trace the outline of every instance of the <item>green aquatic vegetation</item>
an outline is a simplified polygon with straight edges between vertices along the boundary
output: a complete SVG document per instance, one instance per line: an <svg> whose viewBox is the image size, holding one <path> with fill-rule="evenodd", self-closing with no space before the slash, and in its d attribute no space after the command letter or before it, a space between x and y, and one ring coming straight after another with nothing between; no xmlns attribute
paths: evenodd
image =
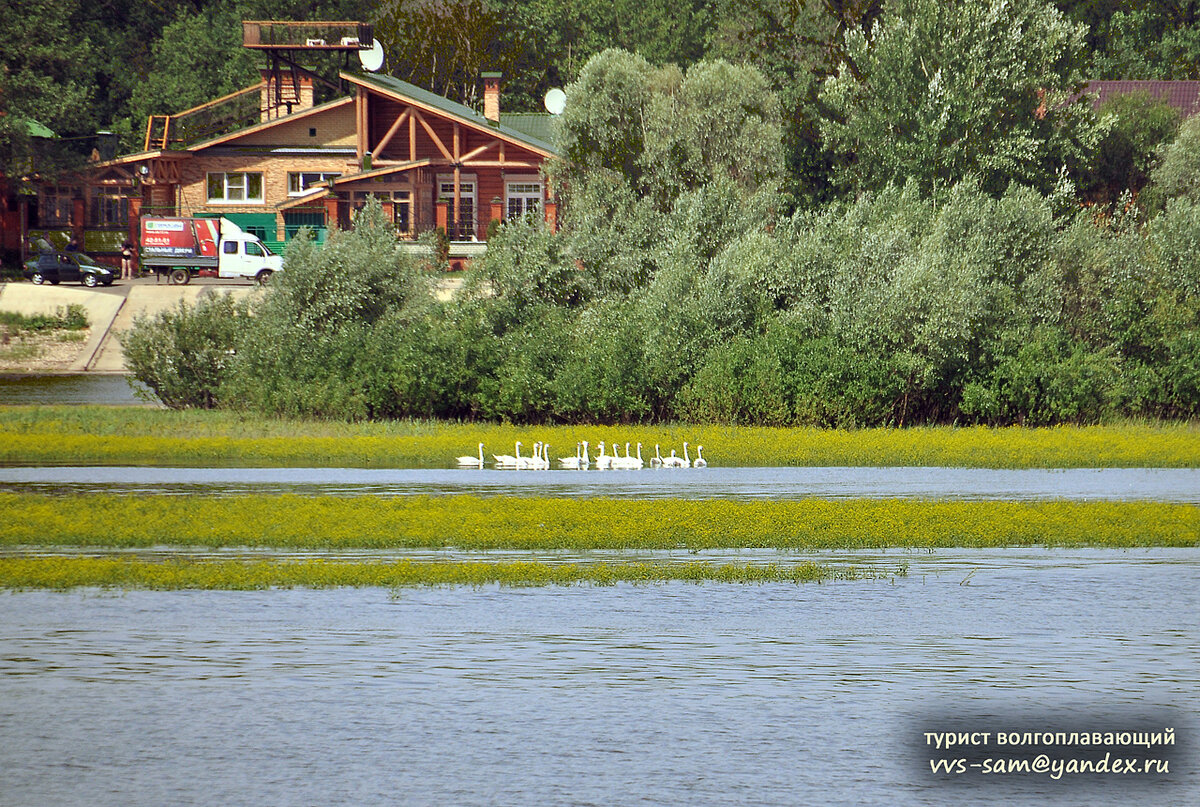
<svg viewBox="0 0 1200 807"><path fill-rule="evenodd" d="M27 315L11 311L0 311L0 332L7 330L9 333L40 332L58 330L80 331L90 327L86 308L78 304L70 304L65 307L59 306L54 315L42 314Z"/></svg>
<svg viewBox="0 0 1200 807"><path fill-rule="evenodd" d="M347 587L481 586L496 585L511 587L636 584L653 584L673 581L735 583L796 583L900 577L908 573L904 565L890 572L854 566L836 567L812 563L759 565L691 563L681 564L618 563L466 562L418 562L410 560L368 563L315 559L299 561L228 560L214 561L183 559L150 561L128 558L68 557L0 558L0 588L13 589L99 587L158 589L214 589L237 590L303 587L312 588Z"/></svg>
<svg viewBox="0 0 1200 807"><path fill-rule="evenodd" d="M1200 467L1200 425L1176 423L1047 428L925 427L904 429L825 430L821 429L700 426L576 426L530 427L414 420L361 423L275 419L218 411L177 411L127 407L14 407L0 407L0 462L11 464L57 463L155 465L362 467L450 467L455 456L475 454L477 443L484 442L486 455L513 452L515 440L523 441L527 453L536 441L550 442L553 457L574 455L576 442L587 440L594 456L598 442L643 444L643 457L648 461L658 443L665 457L673 449L682 456L683 442L702 446L711 466L930 466L1019 468L1130 467Z"/></svg>
<svg viewBox="0 0 1200 807"><path fill-rule="evenodd" d="M363 497L248 495L214 498L0 493L0 546L223 547L529 550L776 548L801 549L903 547L991 547L1029 545L1120 547L1200 545L1200 507L1151 502L987 502L892 500L713 501L517 498L462 496Z"/></svg>

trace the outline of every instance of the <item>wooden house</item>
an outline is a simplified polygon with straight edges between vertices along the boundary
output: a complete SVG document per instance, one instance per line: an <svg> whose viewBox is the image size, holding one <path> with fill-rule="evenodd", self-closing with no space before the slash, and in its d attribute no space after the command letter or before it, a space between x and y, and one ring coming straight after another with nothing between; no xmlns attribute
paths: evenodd
<svg viewBox="0 0 1200 807"><path fill-rule="evenodd" d="M484 73L484 114L393 77L344 70L339 76L345 94L316 104L312 75L293 67L264 69L259 84L179 114L150 118L143 150L96 163L72 185L47 190L44 195L58 231L36 233L55 241L75 235L92 254L115 258L123 240L136 237L140 215L225 216L278 250L303 227L310 227L322 241L330 227L350 228L353 211L372 195L378 198L403 239L414 240L423 233L440 228L448 237L451 265L459 267L485 250L490 223L518 216L538 216L555 226L557 209L542 168L553 152L550 115L501 115L499 74ZM358 40L345 36L342 47L356 48ZM257 29L246 37L258 42L264 34ZM326 40L307 38L305 48ZM251 27L286 23L245 23Z"/></svg>

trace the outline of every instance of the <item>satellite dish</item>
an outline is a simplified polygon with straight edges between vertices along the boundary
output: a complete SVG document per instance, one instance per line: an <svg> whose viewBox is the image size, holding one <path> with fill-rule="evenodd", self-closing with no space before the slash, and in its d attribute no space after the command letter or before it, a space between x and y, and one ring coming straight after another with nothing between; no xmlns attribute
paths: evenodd
<svg viewBox="0 0 1200 807"><path fill-rule="evenodd" d="M545 108L553 115L558 115L562 113L565 107L566 95L562 89L556 88L552 88L546 95L544 101Z"/></svg>
<svg viewBox="0 0 1200 807"><path fill-rule="evenodd" d="M378 39L373 39L372 46L368 49L363 49L358 51L358 57L363 68L370 72L377 72L383 66L384 60L384 53L383 48Z"/></svg>

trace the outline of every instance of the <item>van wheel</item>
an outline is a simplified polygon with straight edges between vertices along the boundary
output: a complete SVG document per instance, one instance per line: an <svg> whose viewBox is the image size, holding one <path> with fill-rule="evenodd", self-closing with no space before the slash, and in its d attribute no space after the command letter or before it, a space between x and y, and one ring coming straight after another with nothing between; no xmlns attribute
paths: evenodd
<svg viewBox="0 0 1200 807"><path fill-rule="evenodd" d="M176 268L171 270L168 276L168 280L170 284L179 285L185 285L189 283L190 279L190 272L183 268Z"/></svg>
<svg viewBox="0 0 1200 807"><path fill-rule="evenodd" d="M270 280L273 271L266 269L262 269L256 276L257 283L261 286L266 286Z"/></svg>

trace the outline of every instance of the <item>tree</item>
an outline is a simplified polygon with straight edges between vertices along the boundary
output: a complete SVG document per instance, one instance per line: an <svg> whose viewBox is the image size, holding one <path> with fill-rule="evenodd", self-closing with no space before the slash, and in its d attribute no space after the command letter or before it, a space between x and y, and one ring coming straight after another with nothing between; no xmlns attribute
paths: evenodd
<svg viewBox="0 0 1200 807"><path fill-rule="evenodd" d="M1150 210L1160 210L1170 199L1182 197L1195 202L1200 201L1200 116L1193 116L1182 124L1175 139L1164 148L1160 162L1151 173L1151 184L1147 189L1145 203Z"/></svg>
<svg viewBox="0 0 1200 807"><path fill-rule="evenodd" d="M653 199L660 209L667 210L678 195L717 179L730 179L749 192L776 182L782 173L782 132L779 103L763 75L753 67L732 65L722 60L698 62L685 73L675 66L654 67L637 55L612 48L592 58L567 90L568 104L560 120L560 150L566 164L568 182L586 182L588 175L605 170L622 176L632 189Z"/></svg>
<svg viewBox="0 0 1200 807"><path fill-rule="evenodd" d="M1012 181L1049 191L1061 166L1076 172L1093 149L1096 131L1086 99L1067 100L1082 87L1083 27L1070 23L1051 6L1035 0L990 0L980 3L945 3L940 0L899 0L887 8L868 33L846 31L846 59L836 75L826 81L821 96L833 114L821 125L829 146L851 157L840 179L853 188L878 188L912 178L925 190L952 184L972 174L978 177L985 191L999 195Z"/></svg>
<svg viewBox="0 0 1200 807"><path fill-rule="evenodd" d="M17 178L30 171L32 150L28 121L35 121L60 134L92 133L96 125L91 103L96 89L87 73L79 72L78 65L87 63L89 40L77 35L70 23L71 15L78 10L78 2L51 2L47 0L17 0L14 6L0 15L0 111L5 112L0 117L0 169L11 178ZM52 166L40 159L38 169L44 174L52 171Z"/></svg>
<svg viewBox="0 0 1200 807"><path fill-rule="evenodd" d="M1149 173L1156 163L1159 147L1174 137L1179 128L1181 117L1178 111L1166 103L1142 92L1116 95L1105 102L1098 111L1105 133L1099 144L1095 166L1086 181L1087 194L1093 201L1113 203L1126 191L1137 194L1148 181Z"/></svg>
<svg viewBox="0 0 1200 807"><path fill-rule="evenodd" d="M1126 79L1200 79L1200 1L1178 2L1174 0L1141 0L1114 11L1109 18L1097 25L1104 37L1102 46L1096 48L1093 65L1093 78Z"/></svg>
<svg viewBox="0 0 1200 807"><path fill-rule="evenodd" d="M822 144L818 95L822 82L837 71L838 66L845 61L845 33L850 30L867 31L883 9L882 0L716 0L714 16L717 22L710 36L707 58L722 58L734 63L755 65L768 79L780 100L784 130L783 143L786 164L785 191L799 203L810 207L830 200L832 193L833 160Z"/></svg>

